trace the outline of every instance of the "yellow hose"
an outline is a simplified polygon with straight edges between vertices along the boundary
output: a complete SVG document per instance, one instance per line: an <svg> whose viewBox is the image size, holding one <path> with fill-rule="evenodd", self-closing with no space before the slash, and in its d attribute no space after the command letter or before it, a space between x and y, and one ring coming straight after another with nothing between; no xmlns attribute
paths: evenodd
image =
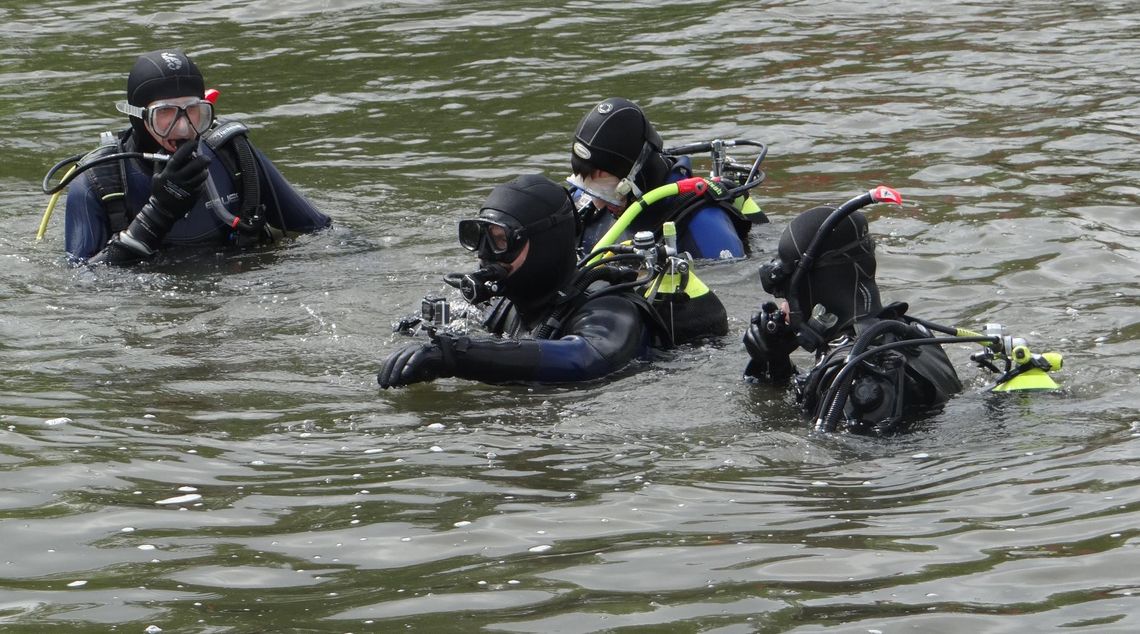
<svg viewBox="0 0 1140 634"><path fill-rule="evenodd" d="M45 235L51 215L63 191L61 190L53 193L46 207L36 235L36 241L41 241ZM74 165L68 171L63 178L65 181L77 169L78 165Z"/></svg>

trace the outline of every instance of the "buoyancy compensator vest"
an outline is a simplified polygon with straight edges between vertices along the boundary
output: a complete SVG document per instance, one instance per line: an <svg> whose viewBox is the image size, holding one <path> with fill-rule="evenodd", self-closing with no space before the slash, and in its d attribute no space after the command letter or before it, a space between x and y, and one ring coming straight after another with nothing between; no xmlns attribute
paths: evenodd
<svg viewBox="0 0 1140 634"><path fill-rule="evenodd" d="M261 198L261 177L258 160L248 139L248 127L237 121L218 119L201 138L213 151L234 183L234 189L240 197L237 214L232 214L216 201L208 201L207 205L234 234L230 237L241 246L265 240L277 240L283 233L268 224ZM103 204L107 212L110 232L115 233L129 226L137 210L130 209L126 161L112 161L91 166L85 174L89 186ZM100 146L82 159L80 165L102 156L127 151L131 128L117 133L108 131L101 133Z"/></svg>

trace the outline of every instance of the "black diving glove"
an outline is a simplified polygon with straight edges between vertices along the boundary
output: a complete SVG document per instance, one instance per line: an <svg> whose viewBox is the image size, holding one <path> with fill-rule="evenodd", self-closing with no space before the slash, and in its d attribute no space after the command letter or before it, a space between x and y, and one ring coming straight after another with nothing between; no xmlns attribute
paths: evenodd
<svg viewBox="0 0 1140 634"><path fill-rule="evenodd" d="M744 336L743 341L751 359L744 373L746 378L767 383L783 383L795 372L789 356L799 345L790 325L786 323L783 313L775 303L766 301L752 320Z"/></svg>
<svg viewBox="0 0 1140 634"><path fill-rule="evenodd" d="M435 337L430 343L416 343L410 344L389 355L383 363L377 377L379 385L383 388L399 387L453 376L454 361L451 352L453 342L451 337L443 335Z"/></svg>
<svg viewBox="0 0 1140 634"><path fill-rule="evenodd" d="M175 222L191 210L200 198L208 175L209 158L195 153L196 143L187 141L173 154L161 172L153 178L151 197L119 237L121 245L148 257L157 250Z"/></svg>

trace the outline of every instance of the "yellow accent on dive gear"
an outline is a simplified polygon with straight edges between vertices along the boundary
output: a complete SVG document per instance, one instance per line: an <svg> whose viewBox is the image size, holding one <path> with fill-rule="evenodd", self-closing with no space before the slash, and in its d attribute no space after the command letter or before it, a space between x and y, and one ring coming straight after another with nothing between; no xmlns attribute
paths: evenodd
<svg viewBox="0 0 1140 634"><path fill-rule="evenodd" d="M1055 390L1060 386L1043 370L1039 368L1033 368L1020 373L1008 380L993 387L990 392L1004 392Z"/></svg>
<svg viewBox="0 0 1140 634"><path fill-rule="evenodd" d="M41 241L46 233L49 221L56 205L63 192L63 189L52 194L46 207L39 226L36 236L36 241ZM66 180L78 167L78 163L70 168L63 178Z"/></svg>
<svg viewBox="0 0 1140 634"><path fill-rule="evenodd" d="M733 202L733 207L740 211L745 217L762 212L760 206L749 196L746 194L736 198Z"/></svg>

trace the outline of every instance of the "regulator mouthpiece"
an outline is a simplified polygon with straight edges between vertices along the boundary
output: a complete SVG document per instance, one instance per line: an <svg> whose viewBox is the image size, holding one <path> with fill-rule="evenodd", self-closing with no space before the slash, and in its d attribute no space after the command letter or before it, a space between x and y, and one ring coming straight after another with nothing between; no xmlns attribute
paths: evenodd
<svg viewBox="0 0 1140 634"><path fill-rule="evenodd" d="M471 273L461 276L459 283L459 290L466 301L473 304L483 303L495 296L502 295L502 283L510 272L503 264L494 263Z"/></svg>

